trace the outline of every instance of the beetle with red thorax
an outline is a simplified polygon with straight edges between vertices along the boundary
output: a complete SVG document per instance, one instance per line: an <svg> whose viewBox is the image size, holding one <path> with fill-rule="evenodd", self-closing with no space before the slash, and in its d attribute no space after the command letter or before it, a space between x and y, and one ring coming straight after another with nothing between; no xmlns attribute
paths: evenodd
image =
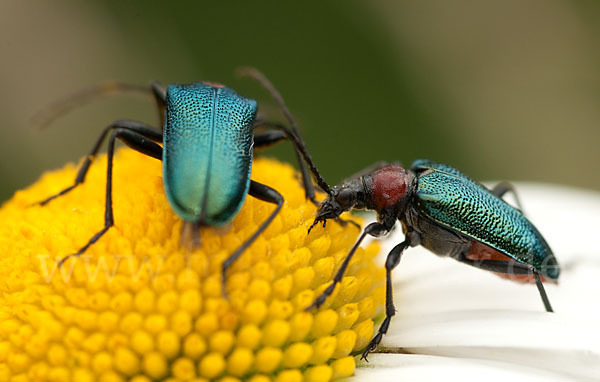
<svg viewBox="0 0 600 382"><path fill-rule="evenodd" d="M399 219L406 239L391 250L386 259L386 316L376 335L363 353L363 359L377 346L388 329L391 318L395 313L392 297L391 272L399 263L402 253L407 247L421 245L440 256L448 256L466 264L490 271L513 280L535 283L547 311L553 312L541 281L557 282L559 274L559 266L550 248L540 233L520 210L505 202L501 197L508 191L515 192L509 183L503 182L490 190L452 167L425 160L416 160L409 171L398 165L380 165L369 169L331 189L328 197L321 205L311 229L321 221L324 226L328 219L336 219L344 212L354 209L374 210L377 214L377 222L367 225L340 267L332 282L308 309L318 308L335 289L336 284L340 282L353 254L367 235L378 237L388 234Z"/></svg>

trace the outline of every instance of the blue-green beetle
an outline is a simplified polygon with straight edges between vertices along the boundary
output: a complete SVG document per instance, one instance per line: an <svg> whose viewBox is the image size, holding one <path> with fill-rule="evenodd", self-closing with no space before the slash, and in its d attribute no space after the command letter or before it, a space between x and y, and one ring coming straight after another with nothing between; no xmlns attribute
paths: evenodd
<svg viewBox="0 0 600 382"><path fill-rule="evenodd" d="M328 185L319 174L308 153L290 113L278 92L266 78L254 68L248 68L241 73L257 79L274 97L290 124L289 128L281 124L257 119L257 102L239 95L235 91L217 83L199 82L183 85L170 85L166 90L154 82L150 88L126 84L112 83L86 90L63 101L50 110L55 112L40 125L46 124L66 109L64 105L80 104L93 96L121 91L134 91L151 92L159 107L159 114L163 128L159 129L138 121L130 120L117 120L105 128L81 166L73 185L39 203L43 205L60 196L66 194L84 181L87 172L102 143L110 132L108 147L108 165L106 191L105 225L79 251L62 259L60 265L70 256L80 256L114 224L112 208L112 168L115 142L117 138L135 150L163 161L163 181L167 198L172 208L186 223L182 237L186 237L191 244L199 244L198 226L221 226L230 222L240 209L247 194L267 202L276 204L276 208L251 236L232 254L223 263L223 282L228 268L273 220L283 204L283 198L276 190L250 179L254 148L267 146L286 139L291 141L296 151L307 197L316 203L313 185L306 164L310 169L318 185L326 192L330 192ZM256 128L267 128L262 133L255 133Z"/></svg>
<svg viewBox="0 0 600 382"><path fill-rule="evenodd" d="M550 248L540 233L521 211L505 202L501 196L508 191L514 191L510 185L504 182L490 190L450 166L426 160L416 160L409 171L398 165L378 164L361 172L354 177L331 189L328 197L321 205L313 225L337 217L342 213L351 209L365 209L377 211L377 221L367 226L337 272L332 283L313 303L309 308L319 307L332 292L342 276L353 254L367 234L376 237L387 235L399 219L406 239L391 250L386 259L386 316L378 332L363 353L363 359L377 346L388 329L392 317L395 313L392 297L391 272L399 263L402 253L407 247L421 245L438 255L451 257L461 262L522 282L535 282L547 312L553 312L541 280L556 282L559 276L559 265Z"/></svg>

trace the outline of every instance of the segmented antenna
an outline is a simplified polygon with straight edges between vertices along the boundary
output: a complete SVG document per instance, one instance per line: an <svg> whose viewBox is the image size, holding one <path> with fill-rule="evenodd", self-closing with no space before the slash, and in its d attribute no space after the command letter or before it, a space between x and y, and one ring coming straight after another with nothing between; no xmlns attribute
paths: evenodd
<svg viewBox="0 0 600 382"><path fill-rule="evenodd" d="M33 128L40 130L48 126L57 119L76 108L89 103L95 99L100 97L114 95L123 93L142 94L153 95L149 86L145 86L114 81L106 81L77 91L70 94L61 99L59 99L38 112L31 118L30 122Z"/></svg>
<svg viewBox="0 0 600 382"><path fill-rule="evenodd" d="M325 193L331 194L331 189L327 183L319 174L305 146L296 123L279 92L277 90L264 74L255 68L251 67L241 67L236 70L236 74L240 76L245 76L253 78L259 82L271 95L279 105L284 116L289 123L292 131L301 147L302 155L312 171L312 172L316 179L317 183ZM302 165L301 160L299 165Z"/></svg>

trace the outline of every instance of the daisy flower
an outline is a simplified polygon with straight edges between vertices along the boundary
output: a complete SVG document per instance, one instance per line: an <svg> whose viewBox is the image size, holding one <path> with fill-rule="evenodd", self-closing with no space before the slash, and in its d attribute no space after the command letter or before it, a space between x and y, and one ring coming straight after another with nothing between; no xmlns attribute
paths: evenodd
<svg viewBox="0 0 600 382"><path fill-rule="evenodd" d="M200 248L192 252L179 246L182 221L170 209L163 191L160 162L125 148L116 156L113 177L113 206L116 224L79 258L71 257L59 268L58 260L78 250L103 223L106 156L97 157L83 185L43 206L36 203L72 183L77 169L73 165L47 174L29 188L18 192L0 210L0 381L225 381L330 381L353 375L356 361L353 354L366 346L373 333L374 319L383 300L383 271L374 261L379 249L376 244L362 249L339 286L320 310L305 310L330 283L335 270L353 244L360 230L352 224L332 224L306 233L316 207L306 200L292 167L267 159L254 160L252 178L278 190L285 197L285 205L275 220L231 268L226 281L227 299L222 295L221 264L272 212L273 205L249 197L228 229L203 228Z"/></svg>

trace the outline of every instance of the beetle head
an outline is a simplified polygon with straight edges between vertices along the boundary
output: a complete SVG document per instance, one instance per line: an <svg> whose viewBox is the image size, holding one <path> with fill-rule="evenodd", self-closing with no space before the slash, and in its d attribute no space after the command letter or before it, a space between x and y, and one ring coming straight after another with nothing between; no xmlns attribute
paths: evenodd
<svg viewBox="0 0 600 382"><path fill-rule="evenodd" d="M329 195L321 204L317 213L317 215L313 223L309 229L309 232L316 225L322 221L324 227L328 219L336 219L343 213L355 207L359 204L359 194L353 181L336 186L332 188Z"/></svg>

